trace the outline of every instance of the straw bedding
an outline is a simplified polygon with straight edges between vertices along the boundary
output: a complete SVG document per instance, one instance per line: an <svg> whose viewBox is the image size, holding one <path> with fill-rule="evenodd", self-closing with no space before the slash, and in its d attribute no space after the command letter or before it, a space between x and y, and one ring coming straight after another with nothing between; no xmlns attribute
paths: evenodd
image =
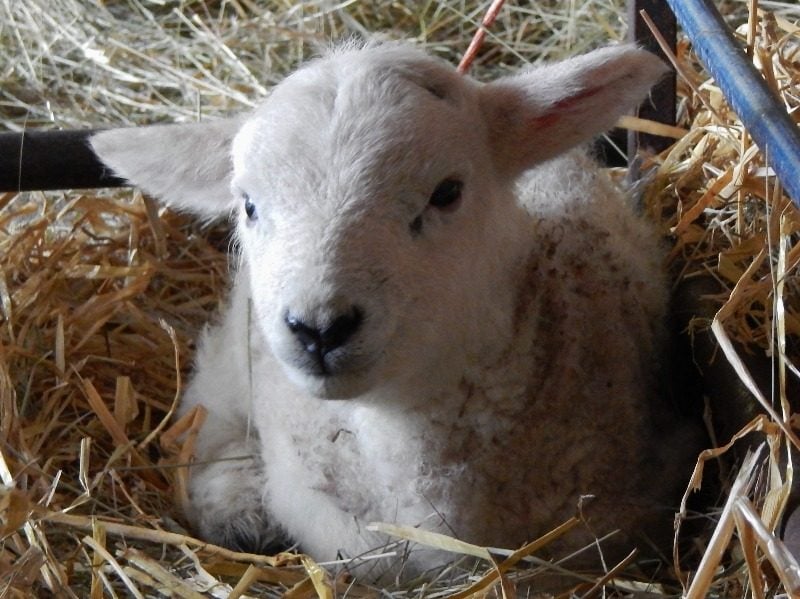
<svg viewBox="0 0 800 599"><path fill-rule="evenodd" d="M134 190L87 192L3 194L0 203L0 596L165 596L188 597L391 595L432 597L511 593L516 580L538 581L535 543L498 565L469 570L457 563L440 577L383 590L369 589L350 579L342 563L319 567L306 557L287 553L272 557L237 554L198 542L180 526L186 468L201 415L176 423L171 416L191 364L194 337L223 300L230 276L227 225L204 226L163 210ZM692 596L758 597L800 593L800 571L773 536L787 502L792 469L786 464L787 446L797 440L789 401L800 351L800 218L720 93L682 41L675 58L680 74L680 125L686 132L663 154L644 161L652 169L642 196L673 248L670 261L679 289L689 289L690 333L711 349L698 360L710 380L722 365L729 387L710 393L712 412L735 412L739 419L717 436L721 446L748 420L748 446L769 445L731 473L717 508L704 515L710 526L694 543L703 560L688 559L679 567L664 566L656 580L644 579L634 566L594 573L564 584L559 596L673 596L683 591ZM329 39L370 30L413 38L456 64L486 6L482 3L446 1L421 3L361 2L143 1L0 1L0 119L7 130L189 120L248 108L288 71ZM503 10L471 72L479 77L513 70L525 61L553 59L622 38L624 2L599 1L514 3ZM795 115L800 115L800 9L789 3L763 2L764 11L749 16L743 4L731 4L743 44L749 45L768 82ZM765 393L738 390L762 364L775 375ZM482 549L451 544L457 552L485 556Z"/></svg>

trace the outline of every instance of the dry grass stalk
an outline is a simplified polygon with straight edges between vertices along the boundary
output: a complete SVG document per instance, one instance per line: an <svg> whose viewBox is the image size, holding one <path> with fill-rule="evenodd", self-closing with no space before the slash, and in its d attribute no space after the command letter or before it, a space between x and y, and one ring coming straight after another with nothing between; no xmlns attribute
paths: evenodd
<svg viewBox="0 0 800 599"><path fill-rule="evenodd" d="M295 555L261 556L239 554L195 540L173 518L185 498L186 467L203 415L196 412L175 423L168 422L192 354L194 337L218 305L229 280L224 227L205 230L127 191L115 193L0 194L0 594L15 598L50 593L60 596L152 595L242 597L377 596L336 571L342 564L323 565ZM8 128L194 119L248 107L316 45L351 31L392 29L456 63L486 7L483 2L428 2L421 11L391 2L329 4L275 1L264 7L249 0L161 5L133 2L87 4L76 0L0 2L0 59L7 81L0 89L0 117ZM797 592L797 571L772 535L786 501L790 472L782 461L792 432L786 380L795 376L800 328L797 264L800 259L800 218L776 185L759 152L683 42L675 59L683 76L681 127L667 131L679 141L654 161L658 168L644 198L675 240L672 261L683 280L711 274L726 287L718 296L717 331L752 351L772 352L780 374L772 416L751 425L770 442L765 464L752 470L761 476L748 493L731 492L725 524L738 532L738 540L721 544L705 562L731 564L723 575L708 565L693 577L692 594L737 597L752 589L755 597ZM557 58L620 37L623 1L543 2L523 6L511 2L501 13L473 67L475 76L514 69L524 60ZM800 114L797 82L800 76L798 9L789 3L771 2L777 17L764 13L742 30L767 78L795 114ZM395 596L462 597L512 593L515 582L530 583L558 566L541 567L530 554L540 546L534 543L476 572L453 567L453 574L391 591ZM563 588L565 595L669 596L676 588L651 584L615 567Z"/></svg>

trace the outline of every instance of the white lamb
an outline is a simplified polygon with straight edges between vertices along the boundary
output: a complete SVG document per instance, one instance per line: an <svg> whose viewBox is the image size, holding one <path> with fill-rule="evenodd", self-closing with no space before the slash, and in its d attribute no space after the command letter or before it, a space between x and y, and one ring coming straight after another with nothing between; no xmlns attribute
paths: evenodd
<svg viewBox="0 0 800 599"><path fill-rule="evenodd" d="M407 44L387 43L339 49L288 76L252 115L209 123L111 130L92 138L96 153L119 174L175 206L208 217L234 212L241 258L229 308L201 340L193 380L185 394L183 410L202 404L208 411L191 477L191 522L202 537L235 548L263 550L285 536L319 560L358 555L388 541L366 527L375 520L418 526L483 545L515 547L542 534L581 509L589 525L555 546L567 550L618 527L625 531L611 546L627 547L647 536L661 543L668 535L689 447L671 414L657 388L667 296L658 237L586 154L571 149L612 126L622 113L639 102L665 69L657 58L629 46L609 48L483 85ZM415 572L442 561L442 556L412 549L407 567Z"/></svg>

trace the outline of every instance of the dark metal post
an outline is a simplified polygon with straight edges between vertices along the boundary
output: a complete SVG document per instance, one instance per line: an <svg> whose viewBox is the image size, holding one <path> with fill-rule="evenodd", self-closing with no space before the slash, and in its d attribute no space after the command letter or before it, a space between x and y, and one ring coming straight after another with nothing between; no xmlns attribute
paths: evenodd
<svg viewBox="0 0 800 599"><path fill-rule="evenodd" d="M645 11L654 23L662 36L674 52L676 47L677 29L675 16L664 0L628 0L629 39L667 61L656 39L641 16L641 11ZM676 120L676 74L672 70L669 75L664 77L653 89L649 98L639 107L637 116L670 125L674 125ZM672 144L675 140L653 135L629 131L627 150L629 162L634 159L639 149L654 153L658 153Z"/></svg>

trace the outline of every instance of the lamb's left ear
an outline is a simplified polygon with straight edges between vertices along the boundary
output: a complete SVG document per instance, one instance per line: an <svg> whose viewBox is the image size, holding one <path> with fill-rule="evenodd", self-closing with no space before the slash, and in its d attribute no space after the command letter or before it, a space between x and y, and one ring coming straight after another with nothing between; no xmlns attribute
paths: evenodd
<svg viewBox="0 0 800 599"><path fill-rule="evenodd" d="M613 127L618 118L641 101L651 87L667 71L664 63L651 54L629 44L601 49L566 61L528 71L487 84L480 89L480 103L488 126L491 150L498 169L506 175L513 175L584 142Z"/></svg>
<svg viewBox="0 0 800 599"><path fill-rule="evenodd" d="M94 151L115 173L157 197L169 206L208 218L224 215L231 210L233 203L230 187L232 175L231 147L233 139L243 123L243 118L236 117L193 124L158 125L107 130L94 135L90 141Z"/></svg>

